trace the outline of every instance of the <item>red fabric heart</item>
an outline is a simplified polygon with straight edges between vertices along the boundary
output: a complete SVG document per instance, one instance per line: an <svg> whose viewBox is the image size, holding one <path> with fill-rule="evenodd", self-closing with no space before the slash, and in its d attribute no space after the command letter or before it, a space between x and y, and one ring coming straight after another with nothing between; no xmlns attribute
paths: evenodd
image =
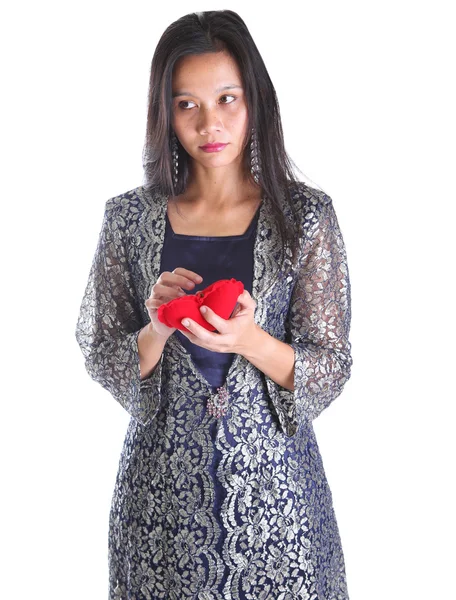
<svg viewBox="0 0 456 600"><path fill-rule="evenodd" d="M189 331L186 327L182 325L181 320L187 316L209 331L216 331L215 327L206 321L199 311L200 307L204 305L209 307L219 316L224 319L228 319L235 308L238 296L244 291L244 286L242 282L233 278L229 279L219 280L193 295L188 295L174 299L160 306L157 312L158 319L163 323L169 327L175 328L185 331Z"/></svg>

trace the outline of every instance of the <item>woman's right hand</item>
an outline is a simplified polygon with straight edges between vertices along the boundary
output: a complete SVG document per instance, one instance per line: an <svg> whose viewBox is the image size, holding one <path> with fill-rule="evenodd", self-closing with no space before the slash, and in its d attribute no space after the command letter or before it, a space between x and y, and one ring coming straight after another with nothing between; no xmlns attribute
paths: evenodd
<svg viewBox="0 0 456 600"><path fill-rule="evenodd" d="M186 295L184 289L190 291L198 284L203 281L202 277L196 273L184 268L178 267L172 273L167 271L161 273L157 281L151 288L151 294L145 303L154 330L160 335L166 338L173 334L176 328L171 328L167 326L158 319L157 313L159 306L172 300Z"/></svg>

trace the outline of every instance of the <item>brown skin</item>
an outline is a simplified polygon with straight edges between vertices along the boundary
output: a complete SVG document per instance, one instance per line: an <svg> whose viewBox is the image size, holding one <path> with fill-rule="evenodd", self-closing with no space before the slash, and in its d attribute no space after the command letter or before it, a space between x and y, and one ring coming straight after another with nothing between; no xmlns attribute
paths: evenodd
<svg viewBox="0 0 456 600"><path fill-rule="evenodd" d="M198 284L202 282L202 277L192 271L180 267L175 269L172 273L166 271L161 273L156 283L152 286L150 297L146 300L145 305L148 310L149 316L154 329L158 334L166 338L173 334L176 328L170 328L158 320L157 313L158 309L161 305L174 299L185 295L184 289L190 291Z"/></svg>
<svg viewBox="0 0 456 600"><path fill-rule="evenodd" d="M248 346L254 327L253 317L256 303L246 289L238 298L239 306L234 316L228 320L221 319L211 309L207 308L207 313L203 315L210 322L209 318L217 320L217 328L219 332L203 340L198 337L208 331L193 321L191 326L194 335L183 332L191 341L199 345L218 352L235 352L239 353ZM172 273L164 271L152 287L151 295L145 302L154 332L166 339L173 334L176 328L170 328L158 320L157 314L159 306L174 299L185 295L184 289L191 291L203 278L193 271L178 267Z"/></svg>
<svg viewBox="0 0 456 600"><path fill-rule="evenodd" d="M179 141L190 157L190 175L184 197L176 197L185 201L186 214L193 210L211 220L211 216L216 215L219 219L221 212L226 214L252 196L258 196L259 190L252 182L246 181L241 169L243 150L242 144L248 127L248 116L241 75L235 60L226 52L181 57L173 70L172 93L186 93L173 98L172 113L172 127ZM198 146L217 142L229 144L220 152L206 153ZM217 90L228 85L238 86L229 89Z"/></svg>
<svg viewBox="0 0 456 600"><path fill-rule="evenodd" d="M236 61L226 52L181 57L173 71L172 92L181 94L173 98L172 125L174 132L190 158L189 180L185 193L169 200L171 225L200 236L202 226L212 229L204 235L231 235L236 222L249 223L255 212L261 197L259 188L242 174L243 141L248 123L247 107L242 86L242 80ZM246 289L238 298L239 310L231 319L226 320L219 317L209 308L201 313L206 320L214 326L218 333L208 331L190 319L182 322L191 332L182 332L192 343L213 351L240 354L282 386L293 390L294 364L294 351L292 347L272 337L253 322L256 303ZM172 273L163 272L152 287L150 296L145 302L151 321L140 333L138 338L141 378L147 377L155 368L167 339L176 331L158 321L157 310L160 305L180 296L179 288L189 290L202 281L198 274L179 266ZM221 152L206 153L199 148L205 143L228 143ZM230 89L219 89L230 85Z"/></svg>
<svg viewBox="0 0 456 600"><path fill-rule="evenodd" d="M182 57L173 69L172 94L186 92L173 98L172 117L173 130L190 157L191 173L185 194L170 199L170 205L175 225L181 217L181 226L198 227L203 223L215 225L212 235L221 235L220 231L231 226L243 216L244 223L249 223L257 207L260 191L244 181L241 170L243 148L242 144L248 123L248 117L241 76L235 60L225 52ZM196 326L191 339L195 343L222 352L238 352L246 345L254 327L253 315L256 304L246 290L239 298L240 308L227 331L225 319L216 337L221 338L222 329L225 333L222 339L201 340L198 336L206 329ZM145 303L155 332L166 339L176 330L158 321L157 310L160 305L178 297L180 288L189 291L203 279L198 274L179 266L172 272L161 273L157 281L152 287L151 294ZM221 141L228 144L222 152L206 153L198 146ZM238 86L220 91L217 89L228 85ZM217 317L210 309L205 317Z"/></svg>

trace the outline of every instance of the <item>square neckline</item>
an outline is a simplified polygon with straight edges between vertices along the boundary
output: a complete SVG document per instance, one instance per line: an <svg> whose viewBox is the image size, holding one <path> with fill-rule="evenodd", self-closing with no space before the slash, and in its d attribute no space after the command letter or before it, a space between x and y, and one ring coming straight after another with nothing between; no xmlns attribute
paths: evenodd
<svg viewBox="0 0 456 600"><path fill-rule="evenodd" d="M167 202L165 209L166 229L167 229L172 238L184 240L207 241L233 241L246 239L250 237L258 219L263 200L262 198L250 223L247 229L243 234L227 236L201 236L175 233L172 227L168 216L167 207Z"/></svg>

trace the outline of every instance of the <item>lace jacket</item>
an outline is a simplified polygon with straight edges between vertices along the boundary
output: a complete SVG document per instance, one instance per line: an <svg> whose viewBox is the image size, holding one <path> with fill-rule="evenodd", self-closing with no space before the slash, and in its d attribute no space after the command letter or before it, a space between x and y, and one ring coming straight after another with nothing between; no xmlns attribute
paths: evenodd
<svg viewBox="0 0 456 600"><path fill-rule="evenodd" d="M108 200L76 327L76 335L89 375L111 394L131 416L120 459L109 519L109 559L110 599L183 599L346 600L348 596L343 553L330 490L311 422L341 393L352 366L349 336L351 313L349 276L344 243L330 196L301 183L292 194L304 227L298 260L294 265L288 255L276 281L272 282L280 257L279 234L264 198L260 210L255 241L252 297L256 300L255 322L274 337L292 346L295 354L294 391L284 389L241 356L236 354L225 382L230 397L227 415L217 420L205 410L210 387L194 365L189 354L173 334L168 340L158 364L149 377L140 381L137 337L140 329L150 321L144 303L158 277L165 230L167 197L146 191L142 186ZM220 512L213 510L217 484L224 490Z"/></svg>

